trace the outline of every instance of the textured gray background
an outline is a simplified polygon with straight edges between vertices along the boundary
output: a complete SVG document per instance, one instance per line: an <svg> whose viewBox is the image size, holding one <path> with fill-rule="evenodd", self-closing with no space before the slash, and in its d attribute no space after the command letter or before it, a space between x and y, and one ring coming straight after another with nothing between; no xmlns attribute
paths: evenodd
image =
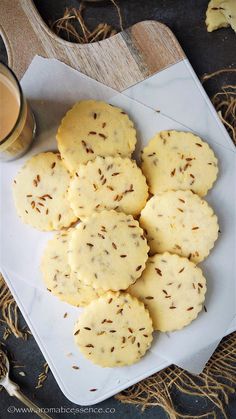
<svg viewBox="0 0 236 419"><path fill-rule="evenodd" d="M150 19L158 20L168 25L177 37L195 70L199 77L208 72L212 72L225 67L236 67L236 36L231 29L222 29L211 34L207 33L204 22L208 0L120 0L120 4L124 27L128 27L141 20ZM26 343L11 336L6 342L6 347L12 355L24 368L12 370L12 377L21 387L24 393L34 400L40 407L59 407L72 408L77 406L67 400L59 389L51 373L42 389L34 390L38 374L42 371L42 367L45 361L33 337ZM167 417L161 408L157 407L151 408L143 412L136 406L119 404L113 397L95 406L103 409L112 408L116 410L114 414L104 413L82 413L75 415L89 418L97 418L104 419L108 417L121 418L158 418L163 419ZM91 30L98 22L105 21L119 29L119 23L115 9L108 0L99 4L90 6L86 13L86 20ZM35 0L36 5L44 19L48 22L53 21L62 16L64 8L70 6L78 6L79 2L75 0ZM204 413L209 405L208 400L176 394L175 399L176 406L182 415L186 414L190 415L195 414L199 416ZM2 391L0 395L0 419L7 419L15 417L20 419L25 417L36 418L35 415L24 413L10 413L6 411L9 406L21 407L22 405ZM206 82L205 87L210 96L215 93L220 86L225 83L236 83L235 77L226 74L215 81ZM228 419L236 418L236 398L231 397L228 413ZM7 58L4 46L0 39L0 60L7 62ZM62 418L75 417L74 413L50 414L54 418ZM27 376L23 377L18 374L19 370L24 371ZM4 329L0 324L0 340ZM221 417L220 413L216 411L217 419ZM21 319L23 325L25 320Z"/></svg>

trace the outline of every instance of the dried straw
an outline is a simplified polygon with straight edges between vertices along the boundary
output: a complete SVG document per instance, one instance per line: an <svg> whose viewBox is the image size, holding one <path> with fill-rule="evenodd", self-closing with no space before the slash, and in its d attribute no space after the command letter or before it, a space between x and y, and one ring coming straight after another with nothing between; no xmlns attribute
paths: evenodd
<svg viewBox="0 0 236 419"><path fill-rule="evenodd" d="M181 368L174 366L169 367L131 387L116 396L117 399L124 403L139 405L143 410L148 407L154 406L158 406L162 407L171 419L178 418L190 418L217 417L217 410L227 419L226 407L229 401L229 396L235 392L236 386L236 332L225 338L207 364L203 372L199 376L195 376L182 370ZM177 411L174 405L174 398L173 393L180 392L193 397L205 398L209 401L212 407L204 412L199 417L199 414L184 414Z"/></svg>
<svg viewBox="0 0 236 419"><path fill-rule="evenodd" d="M110 0L115 7L117 11L119 19L120 29L123 31L124 30L123 25L122 17L121 13L120 8L116 2L115 0Z"/></svg>
<svg viewBox="0 0 236 419"><path fill-rule="evenodd" d="M212 101L216 109L221 120L232 137L236 146L236 85L226 85L222 87L222 91L217 93L213 96Z"/></svg>
<svg viewBox="0 0 236 419"><path fill-rule="evenodd" d="M1 322L5 325L5 329L3 335L3 340L7 339L9 335L13 334L17 338L27 339L27 332L20 329L18 317L18 308L16 303L11 293L4 280L0 272L0 308L2 317Z"/></svg>
<svg viewBox="0 0 236 419"><path fill-rule="evenodd" d="M64 33L66 34L68 41L74 41L83 44L90 43L103 40L112 36L118 32L110 25L106 23L99 23L91 32L88 28L85 22L83 14L85 10L85 5L82 1L79 8L70 7L65 9L63 16L52 23L51 28L57 35L61 35ZM121 12L119 6L115 0L110 0L115 7L118 13L120 29L123 30L123 26ZM78 26L79 30L76 30Z"/></svg>
<svg viewBox="0 0 236 419"><path fill-rule="evenodd" d="M35 387L35 389L37 389L42 388L45 381L48 377L49 369L49 367L46 361L43 365L43 371L39 374L37 379L37 383Z"/></svg>
<svg viewBox="0 0 236 419"><path fill-rule="evenodd" d="M7 373L7 369L5 356L1 349L0 350L0 380L4 377L5 377Z"/></svg>
<svg viewBox="0 0 236 419"><path fill-rule="evenodd" d="M222 75L224 73L229 73L234 72L232 73L236 72L236 69L228 68L224 68L226 69L221 69L214 72L213 73L205 74L204 75L202 78L202 81L203 83L208 80L219 75Z"/></svg>
<svg viewBox="0 0 236 419"><path fill-rule="evenodd" d="M236 85L232 84L227 85L223 85L220 91L215 94L212 99L212 102L216 109L221 120L225 126L227 130L231 136L236 146ZM226 73L235 73L236 69L222 69L213 73L204 75L202 79L203 83L211 79L219 76Z"/></svg>

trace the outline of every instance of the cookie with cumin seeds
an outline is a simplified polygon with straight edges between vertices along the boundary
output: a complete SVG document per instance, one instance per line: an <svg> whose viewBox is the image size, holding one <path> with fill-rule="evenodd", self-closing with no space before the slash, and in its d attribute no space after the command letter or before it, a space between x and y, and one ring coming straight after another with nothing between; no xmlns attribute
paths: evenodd
<svg viewBox="0 0 236 419"><path fill-rule="evenodd" d="M41 269L45 285L49 292L50 292L61 300L78 307L82 307L88 305L93 299L97 298L105 292L103 290L95 289L88 285L84 284L84 282L78 279L76 275L72 273L68 261L68 243L73 230L72 228L68 230L64 230L56 234L47 244L44 251L41 263Z"/></svg>
<svg viewBox="0 0 236 419"><path fill-rule="evenodd" d="M154 329L164 332L172 331L181 329L191 323L198 315L202 309L204 303L206 291L206 280L203 275L201 269L187 259L182 257L166 252L162 254L157 254L148 259L146 268L141 277L137 280L135 284L129 287L128 291L132 295L141 300L149 311L153 321L153 325Z"/></svg>
<svg viewBox="0 0 236 419"><path fill-rule="evenodd" d="M113 156L130 157L135 148L136 140L136 131L133 123L125 112L121 109L101 101L89 100L84 100L75 104L67 113L62 120L56 136L60 153L64 162L71 173L75 173L79 165L87 163L89 160L93 160L98 156Z"/></svg>
<svg viewBox="0 0 236 419"><path fill-rule="evenodd" d="M81 222L72 233L69 243L69 248L68 259L72 272L77 275L80 280L96 288L103 289L104 291L111 290L115 291L127 289L128 286L135 282L145 268L149 248L143 231L138 222L130 215L112 210L97 213Z"/></svg>
<svg viewBox="0 0 236 419"><path fill-rule="evenodd" d="M211 251L218 236L219 227L217 217L212 209L205 200L200 198L199 196L190 191L168 191L153 196L147 203L141 213L140 224L146 232L151 254L162 253L166 251L187 257L196 264L205 259Z"/></svg>
<svg viewBox="0 0 236 419"><path fill-rule="evenodd" d="M13 196L17 212L23 222L30 225L35 228L42 231L59 230L64 227L68 227L77 220L68 200L67 193L71 175L64 165L62 161L59 153L49 152L44 152L33 156L25 163L16 176L13 182Z"/></svg>
<svg viewBox="0 0 236 419"><path fill-rule="evenodd" d="M190 190L202 197L206 195L209 189L211 189L217 177L218 171L218 163L213 151L208 144L199 137L190 132L171 131L162 131L156 134L149 142L142 152L142 170L146 178L152 194L156 194L171 190Z"/></svg>
<svg viewBox="0 0 236 419"><path fill-rule="evenodd" d="M119 367L133 364L140 360L144 355L151 345L153 328L151 318L148 311L142 302L129 294L124 292L107 292L98 299L93 301L84 309L77 322L74 329L74 338L76 344L84 356L92 362L103 367Z"/></svg>
<svg viewBox="0 0 236 419"><path fill-rule="evenodd" d="M137 216L145 205L148 195L148 187L144 176L134 160L128 158L114 157L102 157L98 156L95 160L89 162L85 165L80 165L75 174L71 180L68 195L69 200L76 215L81 219L86 218L94 213L112 209L136 216Z"/></svg>

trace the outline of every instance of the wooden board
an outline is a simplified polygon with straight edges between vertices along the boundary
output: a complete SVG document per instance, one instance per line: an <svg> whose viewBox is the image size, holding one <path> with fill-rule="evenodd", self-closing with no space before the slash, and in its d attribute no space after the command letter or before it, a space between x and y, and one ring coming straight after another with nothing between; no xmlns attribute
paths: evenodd
<svg viewBox="0 0 236 419"><path fill-rule="evenodd" d="M32 0L1 0L0 25L0 33L3 38L7 51L9 65L20 79L36 54L46 57L59 59L89 76L111 87L121 91L157 72L184 59L185 55L177 40L169 28L163 24L155 21L147 21L141 22L118 34L109 39L91 44L76 44L63 40L53 33L45 23L38 12Z"/></svg>

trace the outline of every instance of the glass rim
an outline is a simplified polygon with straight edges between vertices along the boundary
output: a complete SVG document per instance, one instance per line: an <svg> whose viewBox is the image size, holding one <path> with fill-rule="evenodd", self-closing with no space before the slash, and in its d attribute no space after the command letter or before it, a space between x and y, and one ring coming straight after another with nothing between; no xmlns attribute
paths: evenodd
<svg viewBox="0 0 236 419"><path fill-rule="evenodd" d="M3 66L11 75L15 81L17 86L20 99L20 104L18 116L14 125L10 132L1 140L0 141L0 145L4 144L8 140L9 140L19 123L21 118L24 104L24 98L22 89L18 80L12 69L6 64L4 63L0 60L0 67Z"/></svg>

